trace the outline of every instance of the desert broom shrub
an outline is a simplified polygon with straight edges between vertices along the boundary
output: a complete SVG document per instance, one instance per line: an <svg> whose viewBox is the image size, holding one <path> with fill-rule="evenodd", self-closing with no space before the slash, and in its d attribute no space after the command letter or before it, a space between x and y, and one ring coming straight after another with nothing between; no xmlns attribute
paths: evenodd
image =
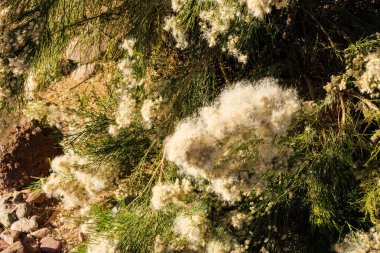
<svg viewBox="0 0 380 253"><path fill-rule="evenodd" d="M353 236L334 246L337 251L367 247L370 243L376 244L378 209L377 177L379 148L379 86L378 24L376 3L369 1L237 1L228 0L118 1L89 0L83 1L16 1L2 0L1 4L0 29L8 30L1 41L0 104L6 110L22 110L28 116L58 127L64 133L66 154L52 162L53 176L61 180L54 186L70 185L62 182L74 182L80 192L69 196L85 196L79 203L84 205L95 200L99 192L91 184L100 175L121 176L121 180L113 180L105 190L114 191L117 202L111 199L94 208L89 223L93 220L89 244L80 248L81 252L115 251L115 247L122 252L171 252L175 251L224 252L328 252L339 239L351 231L356 231L363 243L350 247ZM104 74L109 90L106 94L95 91L92 98L83 96L76 108L65 108L40 98L38 93L61 79L81 75L82 71L96 65L96 74ZM25 30L26 36L10 46L17 34ZM272 79L259 80L267 75L282 79L281 86ZM51 187L51 195L65 195L58 188ZM105 71L108 64L119 68L110 74ZM26 47L23 39L30 42L31 50ZM56 166L65 159L65 166ZM37 25L32 20L41 18ZM78 165L83 158L87 163Z"/></svg>
<svg viewBox="0 0 380 253"><path fill-rule="evenodd" d="M230 128L219 128L218 123L208 131L208 122L212 115L216 115L214 120L223 122L223 117L233 117L233 106L226 106L228 113L212 114L220 110L223 98L227 93L222 93L216 107L206 106L191 118L184 120L164 144L167 148L176 132L187 124L190 131L183 131L186 136L199 131L199 138L184 138L183 144L190 149L172 148L173 152L185 152L178 159L170 158L171 151L166 148L166 157L178 164L180 168L177 180L162 182L162 173L157 184L153 187L151 205L155 209L158 215L174 211L171 222L167 227L167 235L149 234L149 238L155 238L154 246L157 252L189 250L203 252L257 252L261 251L278 252L325 252L330 250L333 244L353 227L369 228L369 223L358 199L365 195L360 186L362 180L358 176L366 169L369 159L371 164L377 164L376 160L369 158L376 153L369 139L373 134L378 117L368 117L377 111L376 101L365 93L353 95L343 90L336 93L332 93L324 100L315 103L308 101L285 107L292 113L291 107L295 109L292 125L287 121L277 120L276 116L286 112L277 107L270 118L273 129L278 129L278 136L269 134L260 137L275 138L268 143L259 138L252 141L242 140L251 134L252 129L245 134L237 135L229 141L225 139L225 134L231 132ZM263 166L269 166L267 173L259 174L262 178L252 176L259 188L252 192L255 187L247 187L247 193L240 196L241 186L237 194L231 195L235 185L248 177L241 176L231 181L231 187L225 187L218 180L210 176L212 172L219 173L217 169L196 170L197 166L211 168L216 164L220 169L235 165L250 168L247 164L257 162L272 143L292 147L278 150L279 154L285 155L287 170L281 171L282 162L275 157ZM135 233L135 237L128 237L127 244L119 243L124 250L133 249L142 252L142 247L135 247L139 237ZM104 232L113 222L96 226ZM219 154L233 157L233 159L220 159ZM191 148L190 142L198 139L198 143ZM225 152L218 152L218 145L225 148ZM249 119L240 124L251 126ZM231 126L240 126L238 121L234 120ZM207 142L212 143L199 150ZM234 85L230 91L240 86ZM281 124L288 126L282 130ZM280 136L287 131L287 136ZM263 145L262 149L254 149ZM129 235L137 232L132 230ZM248 97L252 92L246 92ZM216 182L210 183L210 178Z"/></svg>

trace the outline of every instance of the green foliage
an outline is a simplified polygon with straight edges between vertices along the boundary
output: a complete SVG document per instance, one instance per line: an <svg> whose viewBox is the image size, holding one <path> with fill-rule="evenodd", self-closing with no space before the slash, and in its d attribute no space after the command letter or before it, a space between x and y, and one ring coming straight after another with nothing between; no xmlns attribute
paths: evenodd
<svg viewBox="0 0 380 253"><path fill-rule="evenodd" d="M39 190L41 189L44 182L44 178L33 178L37 181L35 181L26 187L24 188L27 189L35 190Z"/></svg>
<svg viewBox="0 0 380 253"><path fill-rule="evenodd" d="M137 124L130 127L122 129L116 138L112 136L108 133L108 128L112 121L104 114L100 114L91 112L87 112L87 120L86 125L80 127L79 131L72 135L67 137L65 141L69 146L73 146L78 153L89 157L96 163L100 163L112 161L117 161L122 166L124 173L133 170L144 156L144 152L148 149L151 144L151 140L145 135L142 126Z"/></svg>
<svg viewBox="0 0 380 253"><path fill-rule="evenodd" d="M143 84L130 89L139 110L145 98L162 97L164 106L160 113L160 121L151 129L143 128L140 115L133 118L133 123L112 137L108 132L110 125L114 124L119 99L116 90L124 87L121 75L110 82L107 95L100 97L94 91L95 105L84 94L80 99L80 106L73 111L85 121L77 123L75 133L65 136L65 144L96 163L115 161L123 168L122 175L124 180L119 187L134 192L116 204L117 212L112 211L113 205L95 206L92 211L94 237L110 236L117 241L121 252L152 252L155 238L159 234L165 239L173 239L172 224L180 208L172 206L165 211L153 211L149 204L151 189L158 181L172 181L179 176L178 168L166 161L162 150L165 138L171 134L178 121L196 114L199 108L212 102L222 90L237 80L259 78L268 75L284 79L284 85L297 86L303 98L320 99L314 113L300 113L285 142L293 148L288 171L279 175L269 172L266 176L269 185L261 195L255 195L238 203L239 210L250 213L253 222L239 235L239 244L250 239L249 252L256 252L258 247L265 244L271 252L329 252L332 244L353 228L366 229L371 224L378 224L380 203L379 170L380 142L374 137L380 122L379 100L369 98L353 90L344 90L330 95L324 100L323 87L333 74L339 74L358 55L378 50L379 21L374 1L338 1L294 0L284 10L275 10L262 20L252 17L248 21L239 19L233 21L229 30L218 38L222 43L210 47L201 33L199 18L202 10L214 7L210 2L190 1L177 14L172 11L170 1L148 0L109 1L103 0L63 0L19 1L0 0L0 9L10 8L6 21L9 27L16 25L10 37L41 16L42 31L38 40L14 52L6 53L0 50L0 58L25 57L28 63L22 75L16 76L9 70L0 74L0 87L10 89L11 95L4 103L0 103L0 115L22 108L24 86L28 76L34 75L40 90L68 75L77 67L87 63L70 59L66 54L71 42L76 38L81 45L98 45L106 41L106 47L89 62L109 63L132 57L133 77ZM212 193L201 195L194 209L207 209L214 233L222 240L227 233L224 214L232 210L219 202ZM165 18L175 14L189 41L189 48L178 50L171 35L163 29ZM236 46L250 57L244 66L222 48L232 34L241 38ZM253 142L231 148L231 152L246 152L245 160L256 159ZM134 56L130 57L120 49L120 42L126 38L136 39ZM75 252L86 252L86 245L79 245ZM40 180L30 187L40 188ZM241 7L241 11L247 13L246 7Z"/></svg>
<svg viewBox="0 0 380 253"><path fill-rule="evenodd" d="M87 245L85 244L79 244L81 245L77 245L74 249L69 252L71 253L86 253L87 251Z"/></svg>
<svg viewBox="0 0 380 253"><path fill-rule="evenodd" d="M380 195L379 178L378 171L374 170L370 173L368 173L368 177L363 180L362 181L361 186L364 190L364 195L360 201L360 203L362 206L362 210L374 225L379 223L378 215L379 217L380 209Z"/></svg>
<svg viewBox="0 0 380 253"><path fill-rule="evenodd" d="M92 211L95 219L93 224L95 229L94 233L99 233L100 236L106 234L112 236L112 239L118 239L118 248L123 252L152 252L156 235L159 234L167 236L171 233L171 229L175 214L174 210L166 213L156 212L151 209L148 203L141 203L138 205L126 206L122 204L118 207L116 213L109 209L102 207L94 207Z"/></svg>

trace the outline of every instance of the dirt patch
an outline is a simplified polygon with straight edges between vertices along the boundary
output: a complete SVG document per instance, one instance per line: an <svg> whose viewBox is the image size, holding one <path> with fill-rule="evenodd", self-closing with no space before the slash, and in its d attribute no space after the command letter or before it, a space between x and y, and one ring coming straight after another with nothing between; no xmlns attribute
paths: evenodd
<svg viewBox="0 0 380 253"><path fill-rule="evenodd" d="M30 121L19 124L13 132L8 137L8 141L4 144L0 146L0 193L6 191L10 191L24 187L35 181L35 177L45 177L49 175L50 163L49 161L54 157L62 154L62 150L57 141L53 137L53 131L54 130L42 127L37 121Z"/></svg>
<svg viewBox="0 0 380 253"><path fill-rule="evenodd" d="M107 79L111 78L113 72L116 67L115 63L109 63L107 64L101 64L97 65L98 71L93 70L94 73L90 75L82 73L82 75L77 72L81 72L80 67L70 75L63 78L58 82L52 84L48 87L38 93L38 97L47 102L55 104L63 108L77 108L79 104L77 98L86 96L90 105L96 109L96 100L100 97L107 97L108 95Z"/></svg>
<svg viewBox="0 0 380 253"><path fill-rule="evenodd" d="M1 146L7 143L9 136L11 133L16 127L20 119L21 118L17 115L11 115L13 114L8 112L2 111L4 112L0 112L0 146ZM1 153L1 149L0 151Z"/></svg>

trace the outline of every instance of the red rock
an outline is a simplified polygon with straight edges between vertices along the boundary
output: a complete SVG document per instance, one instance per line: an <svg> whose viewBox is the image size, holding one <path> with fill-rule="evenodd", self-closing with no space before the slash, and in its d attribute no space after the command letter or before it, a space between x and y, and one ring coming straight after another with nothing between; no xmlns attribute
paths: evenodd
<svg viewBox="0 0 380 253"><path fill-rule="evenodd" d="M26 235L22 241L22 245L23 244L27 252L34 253L35 253L39 252L39 248L36 240L32 236L28 234L27 237Z"/></svg>
<svg viewBox="0 0 380 253"><path fill-rule="evenodd" d="M18 219L22 219L27 217L31 214L32 210L28 203L21 203L23 204L18 204L16 207L15 213Z"/></svg>
<svg viewBox="0 0 380 253"><path fill-rule="evenodd" d="M20 232L19 231L11 230L5 230L0 234L0 238L6 242L6 243L11 244L12 244L19 240L20 236Z"/></svg>
<svg viewBox="0 0 380 253"><path fill-rule="evenodd" d="M44 228L40 229L31 233L32 236L37 239L41 239L50 235L51 234L51 230L48 228Z"/></svg>
<svg viewBox="0 0 380 253"><path fill-rule="evenodd" d="M17 231L29 233L34 231L37 230L39 225L38 224L35 220L24 218L15 222L11 225L11 229L13 230L17 230Z"/></svg>
<svg viewBox="0 0 380 253"><path fill-rule="evenodd" d="M1 253L30 253L26 251L24 247L20 241L19 241L15 243L6 248L5 250L1 251Z"/></svg>
<svg viewBox="0 0 380 253"><path fill-rule="evenodd" d="M26 203L31 204L42 204L46 199L46 194L44 193L40 190L36 190L32 192L31 192L27 198L26 201Z"/></svg>
<svg viewBox="0 0 380 253"><path fill-rule="evenodd" d="M61 242L57 240L52 237L44 237L40 242L40 249L41 253L60 253L61 251L62 246Z"/></svg>
<svg viewBox="0 0 380 253"><path fill-rule="evenodd" d="M1 239L0 240L0 251L1 251L7 248L9 245L8 243Z"/></svg>

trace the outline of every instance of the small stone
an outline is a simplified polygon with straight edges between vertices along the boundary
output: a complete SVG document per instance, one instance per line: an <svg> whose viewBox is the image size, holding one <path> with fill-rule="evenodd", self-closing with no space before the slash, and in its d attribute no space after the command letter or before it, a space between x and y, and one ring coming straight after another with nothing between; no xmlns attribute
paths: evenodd
<svg viewBox="0 0 380 253"><path fill-rule="evenodd" d="M10 226L14 220L12 215L9 211L5 206L0 206L0 224L1 224L6 228L10 227Z"/></svg>
<svg viewBox="0 0 380 253"><path fill-rule="evenodd" d="M78 239L80 242L84 242L86 240L86 236L85 233L84 233L81 231L79 231L78 234Z"/></svg>
<svg viewBox="0 0 380 253"><path fill-rule="evenodd" d="M46 199L46 194L44 193L40 190L35 190L31 192L26 200L26 203L31 204L42 204Z"/></svg>
<svg viewBox="0 0 380 253"><path fill-rule="evenodd" d="M31 210L32 212L30 205L26 203L23 203L16 206L16 215L19 220L27 217L31 214Z"/></svg>
<svg viewBox="0 0 380 253"><path fill-rule="evenodd" d="M38 224L35 220L31 219L23 218L18 221L14 222L11 226L11 229L13 230L22 231L20 232L25 232L29 233L38 229Z"/></svg>
<svg viewBox="0 0 380 253"><path fill-rule="evenodd" d="M2 206L6 204L10 204L11 203L10 198L11 200L12 196L11 194L6 194L1 196L0 197L0 206Z"/></svg>
<svg viewBox="0 0 380 253"><path fill-rule="evenodd" d="M89 64L81 65L71 73L71 77L74 81L79 83L84 81L88 79L95 73L96 69L96 65L95 63L91 63Z"/></svg>
<svg viewBox="0 0 380 253"><path fill-rule="evenodd" d="M40 216L36 215L33 215L30 219L35 221L40 225L42 225L43 220L42 220Z"/></svg>
<svg viewBox="0 0 380 253"><path fill-rule="evenodd" d="M60 253L61 251L62 246L61 242L57 240L52 237L44 237L40 242L40 247L41 253Z"/></svg>
<svg viewBox="0 0 380 253"><path fill-rule="evenodd" d="M22 193L26 195L29 195L31 193L31 189L25 189L20 191L22 192Z"/></svg>
<svg viewBox="0 0 380 253"><path fill-rule="evenodd" d="M39 252L39 248L36 240L29 234L27 236L26 235L22 241L22 243L26 249L27 252L34 253Z"/></svg>
<svg viewBox="0 0 380 253"><path fill-rule="evenodd" d="M51 230L48 228L43 228L41 229L40 229L31 233L32 236L37 239L41 239L45 237L46 237L51 234Z"/></svg>
<svg viewBox="0 0 380 253"><path fill-rule="evenodd" d="M0 251L2 251L8 247L9 245L7 242L2 239L0 239Z"/></svg>
<svg viewBox="0 0 380 253"><path fill-rule="evenodd" d="M13 203L22 203L24 199L24 194L22 192L16 191L13 194Z"/></svg>
<svg viewBox="0 0 380 253"><path fill-rule="evenodd" d="M1 251L1 253L25 253L27 252L24 247L20 241L19 241L15 243L6 248L5 250Z"/></svg>
<svg viewBox="0 0 380 253"><path fill-rule="evenodd" d="M11 244L12 244L19 240L20 236L20 232L19 231L11 230L5 230L0 234L0 238L4 240L6 243Z"/></svg>
<svg viewBox="0 0 380 253"><path fill-rule="evenodd" d="M8 228L12 223L14 219L13 219L11 211L11 202L9 201L12 197L11 195L7 194L6 195L0 196L0 224L1 224L6 228Z"/></svg>
<svg viewBox="0 0 380 253"><path fill-rule="evenodd" d="M29 195L32 191L31 189L25 189L20 191L23 193L23 198L24 202L25 202Z"/></svg>

